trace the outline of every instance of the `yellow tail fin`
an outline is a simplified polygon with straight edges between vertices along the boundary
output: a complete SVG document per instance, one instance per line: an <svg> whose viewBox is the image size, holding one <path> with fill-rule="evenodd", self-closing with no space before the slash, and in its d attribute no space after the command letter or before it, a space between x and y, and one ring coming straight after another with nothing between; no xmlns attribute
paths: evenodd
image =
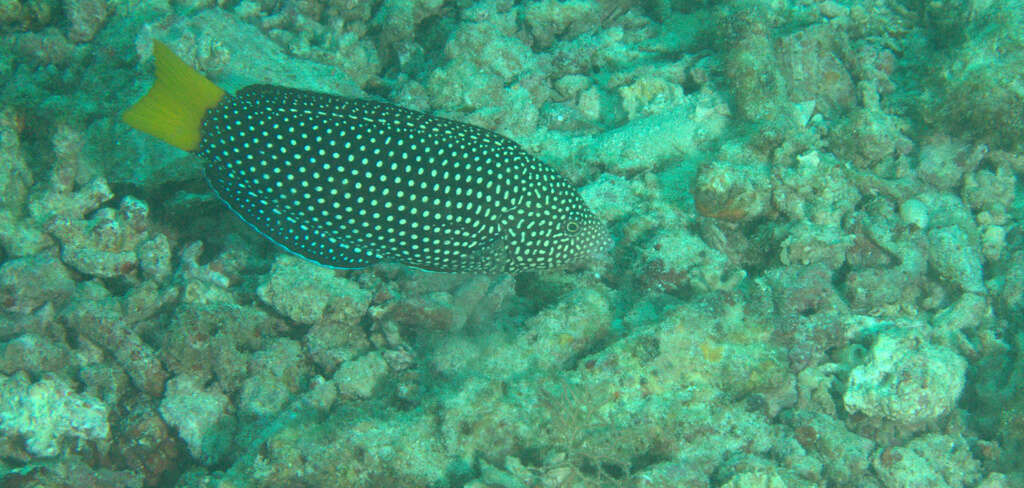
<svg viewBox="0 0 1024 488"><path fill-rule="evenodd" d="M173 53L167 45L154 39L154 50L156 78L153 86L147 94L123 114L123 121L134 128L158 138L174 146L187 151L194 151L198 148L202 120L208 110L219 103L225 92L188 65Z"/></svg>

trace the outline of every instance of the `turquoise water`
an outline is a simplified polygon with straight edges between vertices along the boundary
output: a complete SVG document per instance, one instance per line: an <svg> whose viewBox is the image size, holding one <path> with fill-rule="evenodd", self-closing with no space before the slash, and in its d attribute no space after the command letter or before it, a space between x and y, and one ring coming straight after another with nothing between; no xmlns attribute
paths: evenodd
<svg viewBox="0 0 1024 488"><path fill-rule="evenodd" d="M1024 209L1020 179L1024 176L1024 6L1015 1L653 1L637 4L609 1L188 1L41 0L0 4L0 471L4 486L531 487L1024 487L1024 334ZM491 130L512 140L566 177L613 236L613 248L549 270L491 274L427 272L392 262L347 271L322 267L284 251L237 217L203 180L205 161L122 124L121 115L153 85L153 40L165 41L183 60L230 93L257 82L381 101Z"/></svg>

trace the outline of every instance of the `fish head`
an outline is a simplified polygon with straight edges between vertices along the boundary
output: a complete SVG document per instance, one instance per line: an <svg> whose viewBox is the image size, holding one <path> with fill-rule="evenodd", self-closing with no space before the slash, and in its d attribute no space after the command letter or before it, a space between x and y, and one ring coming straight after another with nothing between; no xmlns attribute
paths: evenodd
<svg viewBox="0 0 1024 488"><path fill-rule="evenodd" d="M508 226L508 272L554 268L578 262L606 252L612 247L613 241L606 225L586 204L582 198L569 182L558 176L539 187L527 192L515 214L513 221Z"/></svg>

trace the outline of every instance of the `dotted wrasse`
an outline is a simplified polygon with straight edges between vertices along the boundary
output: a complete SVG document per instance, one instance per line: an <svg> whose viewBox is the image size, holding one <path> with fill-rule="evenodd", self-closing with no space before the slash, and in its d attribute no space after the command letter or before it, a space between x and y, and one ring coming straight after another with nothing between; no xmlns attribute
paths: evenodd
<svg viewBox="0 0 1024 488"><path fill-rule="evenodd" d="M611 241L606 229L567 180L511 140L486 129L384 103L269 85L250 85L233 94L225 92L178 58L164 43L154 43L156 79L149 92L123 114L126 124L205 159L204 176L217 195L244 221L286 250L325 266L356 269L386 260L434 271L499 273L552 268L572 263L609 248Z"/></svg>

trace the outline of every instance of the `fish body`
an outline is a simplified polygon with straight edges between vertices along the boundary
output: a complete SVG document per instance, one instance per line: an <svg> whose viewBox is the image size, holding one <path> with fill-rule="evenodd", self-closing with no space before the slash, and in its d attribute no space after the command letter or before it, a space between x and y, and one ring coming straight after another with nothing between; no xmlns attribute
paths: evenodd
<svg viewBox="0 0 1024 488"><path fill-rule="evenodd" d="M128 123L204 158L206 179L221 199L248 224L287 250L322 265L340 268L358 268L387 260L433 271L515 272L563 266L604 250L611 244L608 232L567 180L508 138L479 127L383 103L269 85L251 85L232 95L222 91L175 57L164 45L156 44L157 81L150 93L124 115ZM156 92L163 84L171 92L183 93L182 84L197 84L201 90L184 109L172 107L175 96ZM185 81L161 81L161 68L169 79L178 77ZM174 116L175 109L187 112L185 116Z"/></svg>

